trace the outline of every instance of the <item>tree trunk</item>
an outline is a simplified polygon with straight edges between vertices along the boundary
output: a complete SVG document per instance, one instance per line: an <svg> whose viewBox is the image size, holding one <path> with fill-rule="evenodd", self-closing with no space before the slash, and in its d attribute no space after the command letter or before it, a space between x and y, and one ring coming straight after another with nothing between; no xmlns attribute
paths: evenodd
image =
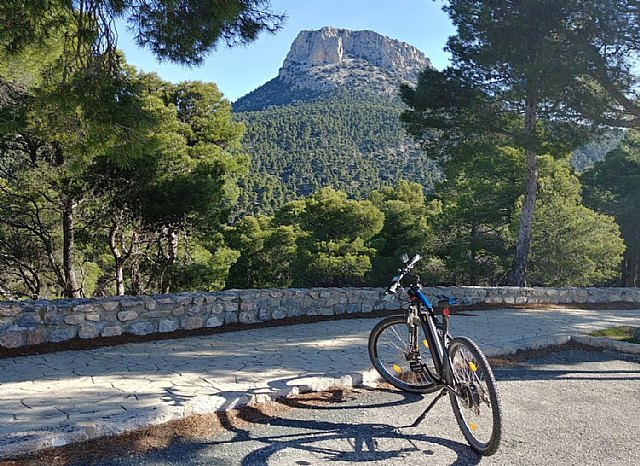
<svg viewBox="0 0 640 466"><path fill-rule="evenodd" d="M174 227L169 227L166 234L167 244L167 263L169 268L172 269L172 266L177 262L179 240L178 237L178 233ZM172 291L173 281L173 275L172 277L173 270L171 270L163 277L161 289L162 293L168 293Z"/></svg>
<svg viewBox="0 0 640 466"><path fill-rule="evenodd" d="M538 186L538 180L539 176L536 152L527 147L525 154L527 173L524 197L524 201L521 212L517 243L514 258L509 276L509 285L516 286L525 286L526 282L526 275L528 259L532 234L532 229ZM529 101L525 110L525 134L527 141L534 134L536 122L536 107L534 102Z"/></svg>
<svg viewBox="0 0 640 466"><path fill-rule="evenodd" d="M138 295L142 293L141 277L140 270L139 247L137 241L132 244L131 248L132 258L130 270L131 282L131 294Z"/></svg>
<svg viewBox="0 0 640 466"><path fill-rule="evenodd" d="M124 281L124 275L123 271L124 265L124 259L122 253L119 248L117 239L119 227L119 223L115 220L109 231L109 245L115 264L115 281L116 295L121 296L125 294Z"/></svg>
<svg viewBox="0 0 640 466"><path fill-rule="evenodd" d="M81 295L73 265L74 237L74 204L72 199L68 199L64 201L62 213L63 229L63 266L65 283L64 296L68 298L79 298Z"/></svg>

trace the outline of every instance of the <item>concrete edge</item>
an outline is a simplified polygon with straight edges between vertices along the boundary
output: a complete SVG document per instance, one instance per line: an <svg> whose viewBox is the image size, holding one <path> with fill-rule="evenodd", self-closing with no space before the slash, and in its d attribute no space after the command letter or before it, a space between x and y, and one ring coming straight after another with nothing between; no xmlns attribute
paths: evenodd
<svg viewBox="0 0 640 466"><path fill-rule="evenodd" d="M608 349L630 354L640 354L640 345L632 343L618 341L607 338L589 336L585 335L575 335L570 338L575 342L591 346Z"/></svg>
<svg viewBox="0 0 640 466"><path fill-rule="evenodd" d="M527 351L541 349L568 343L573 338L569 335L547 335L540 337L535 337L524 339L511 340L499 346L485 347L481 349L487 357L512 355L520 351Z"/></svg>
<svg viewBox="0 0 640 466"><path fill-rule="evenodd" d="M208 414L227 411L258 403L265 403L310 392L322 392L334 387L349 388L374 385L381 380L374 368L341 376L326 375L302 377L287 382L286 386L277 389L267 388L250 393L239 392L225 396L214 395L197 397L182 407L163 407L130 411L122 415L74 425L62 423L57 430L40 430L16 433L5 437L0 445L0 459L6 459L53 447L58 447L97 438L120 435L174 420L183 419L194 414ZM614 350L626 353L640 354L640 346L608 339L581 335L549 335L541 337L511 341L501 346L482 348L486 356L501 356L513 354L522 351L535 350L565 344L571 341L591 346Z"/></svg>
<svg viewBox="0 0 640 466"><path fill-rule="evenodd" d="M121 415L111 416L106 419L98 419L75 424L62 424L55 430L47 429L21 432L5 435L0 441L0 461L54 447L58 447L102 437L115 436L182 419L195 414L210 414L218 412L224 412L254 404L265 403L310 392L322 392L334 387L349 388L374 385L381 379L374 368L341 376L328 375L300 377L287 382L285 387L275 389L267 387L251 393L236 392L225 395L196 396L182 407L158 407L129 411Z"/></svg>

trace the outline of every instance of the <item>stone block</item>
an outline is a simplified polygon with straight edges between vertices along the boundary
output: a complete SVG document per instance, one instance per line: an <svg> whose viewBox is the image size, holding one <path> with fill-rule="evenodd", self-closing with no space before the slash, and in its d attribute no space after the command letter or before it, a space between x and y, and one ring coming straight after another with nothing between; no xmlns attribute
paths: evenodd
<svg viewBox="0 0 640 466"><path fill-rule="evenodd" d="M87 303L89 304L81 304L73 307L73 311L75 312L86 313L91 313L96 312L96 304L92 303Z"/></svg>
<svg viewBox="0 0 640 466"><path fill-rule="evenodd" d="M0 303L0 317L12 317L16 316L22 312L23 312L23 308L21 305L14 303Z"/></svg>
<svg viewBox="0 0 640 466"><path fill-rule="evenodd" d="M186 314L189 316L194 316L198 314L201 314L206 312L206 307L203 305L199 306L193 305L195 306L191 306L186 309Z"/></svg>
<svg viewBox="0 0 640 466"><path fill-rule="evenodd" d="M198 306L200 306L204 304L205 303L205 299L204 296L201 295L197 295L193 297L192 301L193 305Z"/></svg>
<svg viewBox="0 0 640 466"><path fill-rule="evenodd" d="M43 319L37 314L29 314L23 315L18 317L16 321L18 326L28 328L32 328L40 326L43 322Z"/></svg>
<svg viewBox="0 0 640 466"><path fill-rule="evenodd" d="M103 337L110 337L119 336L123 334L123 330L122 327L118 326L109 326L111 327L106 327L102 330L101 335Z"/></svg>
<svg viewBox="0 0 640 466"><path fill-rule="evenodd" d="M224 315L224 322L225 324L238 323L238 314L235 312L224 312L223 317Z"/></svg>
<svg viewBox="0 0 640 466"><path fill-rule="evenodd" d="M216 314L220 313L224 311L224 307L222 303L218 302L211 306L210 311L211 313Z"/></svg>
<svg viewBox="0 0 640 466"><path fill-rule="evenodd" d="M122 311L118 312L117 316L119 321L124 322L131 321L136 319L140 316L137 312L129 310L125 311Z"/></svg>
<svg viewBox="0 0 640 466"><path fill-rule="evenodd" d="M308 313L310 312L305 313L300 307L296 306L291 307L287 306L284 306L284 309L286 309L286 313L288 317L298 317L306 314L309 315L313 315Z"/></svg>
<svg viewBox="0 0 640 466"><path fill-rule="evenodd" d="M36 345L44 343L46 341L43 329L33 329L25 332L25 339L26 345Z"/></svg>
<svg viewBox="0 0 640 466"><path fill-rule="evenodd" d="M188 306L192 304L193 300L192 296L189 294L179 294L175 296L175 303L180 306Z"/></svg>
<svg viewBox="0 0 640 466"><path fill-rule="evenodd" d="M157 304L167 305L171 305L175 304L175 301L171 296L167 295L164 295L160 296L156 296L155 300Z"/></svg>
<svg viewBox="0 0 640 466"><path fill-rule="evenodd" d="M360 304L350 303L352 304L348 304L347 307L346 312L349 314L360 312L361 308L361 306Z"/></svg>
<svg viewBox="0 0 640 466"><path fill-rule="evenodd" d="M159 323L158 331L162 333L172 332L178 329L179 325L177 321L168 319L164 319L166 320L161 320Z"/></svg>
<svg viewBox="0 0 640 466"><path fill-rule="evenodd" d="M132 324L127 328L127 332L136 335L145 335L153 333L154 329L152 324L149 322L139 322Z"/></svg>
<svg viewBox="0 0 640 466"><path fill-rule="evenodd" d="M165 317L167 317L170 313L166 311L156 310L150 310L152 311L142 313L142 316L148 319L155 319Z"/></svg>
<svg viewBox="0 0 640 466"><path fill-rule="evenodd" d="M59 325L63 323L63 316L60 315L56 313L48 313L44 315L44 323L48 325Z"/></svg>
<svg viewBox="0 0 640 466"><path fill-rule="evenodd" d="M87 339L94 338L98 337L99 333L95 325L89 324L85 324L87 325L82 325L79 330L78 335L81 339Z"/></svg>
<svg viewBox="0 0 640 466"><path fill-rule="evenodd" d="M211 328L212 327L217 327L222 326L224 322L221 318L217 316L213 316L213 317L208 318L205 323L205 327Z"/></svg>
<svg viewBox="0 0 640 466"><path fill-rule="evenodd" d="M190 330L200 328L204 326L204 322L203 318L199 317L188 317L183 319L181 324L183 329Z"/></svg>
<svg viewBox="0 0 640 466"><path fill-rule="evenodd" d="M157 306L157 304L155 300L151 298L144 298L145 305L145 309L150 310L155 310Z"/></svg>
<svg viewBox="0 0 640 466"><path fill-rule="evenodd" d="M69 328L67 329L60 329L52 330L49 334L48 340L52 342L60 342L69 340L77 336L78 329L74 328Z"/></svg>
<svg viewBox="0 0 640 466"><path fill-rule="evenodd" d="M64 322L67 324L71 325L75 325L79 324L85 320L85 316L81 314L71 314L73 315L68 315L64 317Z"/></svg>
<svg viewBox="0 0 640 466"><path fill-rule="evenodd" d="M251 311L255 309L256 309L256 305L254 302L248 301L242 301L240 304L240 311Z"/></svg>
<svg viewBox="0 0 640 466"><path fill-rule="evenodd" d="M87 314L84 318L88 321L94 322L98 322L101 320L101 316L98 314Z"/></svg>
<svg viewBox="0 0 640 466"><path fill-rule="evenodd" d="M105 301L100 301L100 305L106 312L111 313L115 312L120 306L120 303L117 301Z"/></svg>
<svg viewBox="0 0 640 466"><path fill-rule="evenodd" d="M241 311L239 314L239 322L244 324L253 323L257 322L258 318L258 312L256 311L251 311L245 310L247 311Z"/></svg>
<svg viewBox="0 0 640 466"><path fill-rule="evenodd" d="M7 348L16 348L21 347L25 345L25 336L23 332L10 332L0 336L0 346Z"/></svg>
<svg viewBox="0 0 640 466"><path fill-rule="evenodd" d="M0 318L0 332L4 332L6 330L10 327L14 325L14 319L8 318Z"/></svg>

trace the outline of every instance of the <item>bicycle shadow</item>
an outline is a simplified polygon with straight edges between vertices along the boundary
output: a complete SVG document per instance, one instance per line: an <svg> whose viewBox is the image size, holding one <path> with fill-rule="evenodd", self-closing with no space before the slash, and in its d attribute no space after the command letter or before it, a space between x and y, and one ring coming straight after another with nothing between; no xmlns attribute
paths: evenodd
<svg viewBox="0 0 640 466"><path fill-rule="evenodd" d="M232 446L239 450L243 449L243 443L251 444L251 451L242 458L239 464L246 466L269 464L276 456L289 453L297 458L294 464L307 465L329 462L366 463L403 458L416 454L435 457L435 446L445 447L457 457L450 465L474 465L480 462L481 457L470 449L467 444L423 433L407 432L408 426L396 426L384 423L347 421L318 419L321 415L309 420L302 411L298 417L270 415L258 407L250 405L234 413L222 412L215 413L222 426L234 435L230 440L206 442L206 448ZM349 395L353 391L337 389L329 395L325 393L309 398L297 397L278 400L278 404L301 410L326 411L350 409L347 405L362 394ZM370 409L392 408L421 401L423 396L384 388L373 389L359 387L357 391L388 392L400 397L390 401L368 403L360 409ZM268 426L269 431L275 430L274 434L256 435L256 425ZM241 425L253 426L252 430ZM312 457L312 462L303 459Z"/></svg>

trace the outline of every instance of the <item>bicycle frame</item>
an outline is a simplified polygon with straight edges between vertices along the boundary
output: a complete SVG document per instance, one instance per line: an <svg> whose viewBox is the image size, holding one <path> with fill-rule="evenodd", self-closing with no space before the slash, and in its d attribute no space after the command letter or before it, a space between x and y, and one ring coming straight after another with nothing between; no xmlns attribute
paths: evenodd
<svg viewBox="0 0 640 466"><path fill-rule="evenodd" d="M412 302L411 306L415 307L428 344L428 348L431 354L437 374L431 374L428 368L426 369L433 380L439 385L453 389L452 385L453 381L451 376L452 372L448 351L446 347L445 340L447 337L447 318L443 316L442 331L442 336L440 337L436 324L436 317L431 303L421 289L420 285L414 284L409 289L409 295ZM416 340L415 331L411 339ZM417 342L414 342L414 348L417 348Z"/></svg>

